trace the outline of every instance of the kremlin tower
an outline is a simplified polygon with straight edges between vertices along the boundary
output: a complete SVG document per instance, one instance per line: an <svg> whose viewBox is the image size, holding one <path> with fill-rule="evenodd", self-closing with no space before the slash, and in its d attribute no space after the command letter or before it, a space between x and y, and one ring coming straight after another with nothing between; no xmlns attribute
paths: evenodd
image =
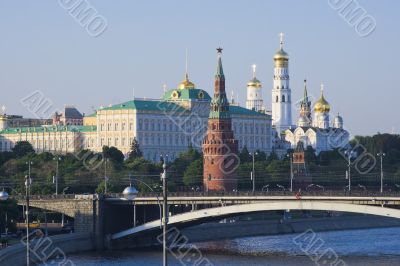
<svg viewBox="0 0 400 266"><path fill-rule="evenodd" d="M211 104L211 108L208 120L208 127L206 135L203 141L202 148L204 156L204 163L203 182L205 191L231 191L237 188L237 177L235 171L239 163L238 152L238 141L234 137L229 109L229 103L226 96L225 85L225 79L223 71L221 58L222 48L217 48L218 56L217 71L215 76L214 95Z"/></svg>

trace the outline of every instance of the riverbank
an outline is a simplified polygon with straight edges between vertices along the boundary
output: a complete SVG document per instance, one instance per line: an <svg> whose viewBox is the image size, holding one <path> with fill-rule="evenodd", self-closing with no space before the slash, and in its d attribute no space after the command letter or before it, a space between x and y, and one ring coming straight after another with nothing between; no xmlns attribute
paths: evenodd
<svg viewBox="0 0 400 266"><path fill-rule="evenodd" d="M64 257L67 262L66 255L81 252L94 250L93 239L89 233L77 234L66 234L48 237L40 236L31 236L33 239L31 243L30 254L31 262L38 264L45 261L49 258L58 257L62 262ZM6 265L21 266L26 265L26 247L25 243L21 241L21 243L8 247L0 251L0 266Z"/></svg>

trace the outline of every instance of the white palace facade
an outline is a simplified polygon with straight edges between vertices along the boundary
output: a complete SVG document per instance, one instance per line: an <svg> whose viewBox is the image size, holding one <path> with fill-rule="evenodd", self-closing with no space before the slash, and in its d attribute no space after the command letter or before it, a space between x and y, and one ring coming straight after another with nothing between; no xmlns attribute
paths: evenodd
<svg viewBox="0 0 400 266"><path fill-rule="evenodd" d="M29 141L37 152L72 153L85 149L101 152L103 146L114 146L127 155L134 138L136 138L146 159L157 161L161 155L167 155L172 159L176 158L181 152L185 151L190 147L200 150L202 141L207 130L207 120L209 115L211 98L207 92L198 88L189 80L187 72L184 79L178 88L166 91L160 100L135 99L107 107L101 107L94 114L84 117L82 125L72 125L60 123L33 127L9 127L7 122L8 116L4 114L0 116L0 151L10 151L16 142L24 140ZM231 102L230 109L234 133L240 144L240 149L246 146L250 152L258 150L268 153L272 151L271 130L271 119L270 115L241 107Z"/></svg>

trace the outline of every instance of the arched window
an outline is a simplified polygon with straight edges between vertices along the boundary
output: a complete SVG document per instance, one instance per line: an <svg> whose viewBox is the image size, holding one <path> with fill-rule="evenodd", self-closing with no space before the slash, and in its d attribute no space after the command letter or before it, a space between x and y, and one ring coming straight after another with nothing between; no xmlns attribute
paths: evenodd
<svg viewBox="0 0 400 266"><path fill-rule="evenodd" d="M279 98L280 97L276 96L276 102L279 102Z"/></svg>
<svg viewBox="0 0 400 266"><path fill-rule="evenodd" d="M282 98L282 102L285 102L285 95L283 95Z"/></svg>

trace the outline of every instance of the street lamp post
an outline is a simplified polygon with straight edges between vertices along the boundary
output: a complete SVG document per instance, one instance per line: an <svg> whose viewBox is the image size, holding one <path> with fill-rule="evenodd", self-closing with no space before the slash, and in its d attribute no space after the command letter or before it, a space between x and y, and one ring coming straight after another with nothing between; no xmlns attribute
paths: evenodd
<svg viewBox="0 0 400 266"><path fill-rule="evenodd" d="M289 157L290 163L290 192L293 192L293 180L294 176L293 171L293 155L291 154L286 155Z"/></svg>
<svg viewBox="0 0 400 266"><path fill-rule="evenodd" d="M168 194L167 181L167 173L166 169L167 169L166 163L166 159L164 156L163 161L163 172L161 176L163 184L163 265L166 266L168 265L167 250L167 235L168 215L168 205L167 198Z"/></svg>
<svg viewBox="0 0 400 266"><path fill-rule="evenodd" d="M384 176L383 169L383 158L386 154L381 152L376 155L380 157L380 193L383 193L383 180Z"/></svg>
<svg viewBox="0 0 400 266"><path fill-rule="evenodd" d="M55 194L58 195L58 187L59 171L59 161L61 161L61 159L58 155L52 159L56 161L56 176L55 176L53 181L55 184Z"/></svg>
<svg viewBox="0 0 400 266"><path fill-rule="evenodd" d="M61 224L62 227L64 227L64 213L60 214L62 215ZM65 187L62 192L63 195L65 195L67 190L69 189L69 187Z"/></svg>
<svg viewBox="0 0 400 266"><path fill-rule="evenodd" d="M31 265L30 264L30 253L29 234L29 201L30 187L32 182L31 179L31 165L34 163L31 161L26 162L26 163L28 166L28 175L25 176L26 199L26 215L25 213L26 219L26 260L27 266Z"/></svg>
<svg viewBox="0 0 400 266"><path fill-rule="evenodd" d="M259 155L258 154L257 152L253 152L248 154L252 156L252 166L251 179L253 184L252 191L254 195L255 192L255 155Z"/></svg>
<svg viewBox="0 0 400 266"><path fill-rule="evenodd" d="M3 191L0 192L0 201L4 201L8 200L9 196L7 192L6 192L3 187ZM7 211L6 209L5 218L5 232L7 238L8 236L8 218Z"/></svg>
<svg viewBox="0 0 400 266"><path fill-rule="evenodd" d="M140 183L144 185L148 188L154 193L155 193L154 189L148 184L145 182L139 179L131 178L131 175L129 175L130 184L129 187L126 187L123 192L123 196L128 200L132 200L133 201L136 197L138 193L138 192L134 186L133 188L131 181L135 181ZM160 200L157 194L156 195L157 201L159 206L159 210L160 216L159 214L160 220L160 230L162 227L162 208ZM136 227L136 204L134 204L134 227Z"/></svg>
<svg viewBox="0 0 400 266"><path fill-rule="evenodd" d="M348 170L347 174L348 182L348 191L351 192L351 156L353 155L353 151L345 151L346 156L347 154L348 160Z"/></svg>
<svg viewBox="0 0 400 266"><path fill-rule="evenodd" d="M107 194L107 178L108 180L107 175L107 164L109 160L108 158L105 159L104 174L104 194Z"/></svg>

